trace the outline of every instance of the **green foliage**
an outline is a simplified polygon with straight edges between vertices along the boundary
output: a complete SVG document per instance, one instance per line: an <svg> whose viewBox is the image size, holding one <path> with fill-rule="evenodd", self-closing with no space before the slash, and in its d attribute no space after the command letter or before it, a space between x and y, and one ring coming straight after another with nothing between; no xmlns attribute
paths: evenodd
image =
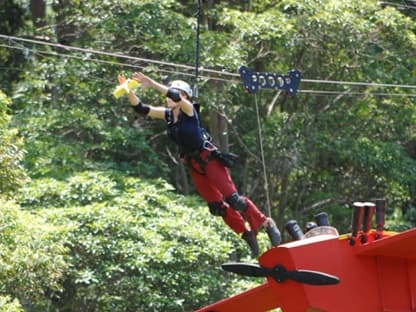
<svg viewBox="0 0 416 312"><path fill-rule="evenodd" d="M120 176L114 178L114 172L102 173L94 178L97 184L108 184L112 194L99 200L93 200L86 205L70 205L72 198L66 201L68 208L47 208L62 206L63 200L53 196L53 191L44 184L45 192L35 194L33 186L23 190L25 194L30 194L34 203L45 202L45 209L37 211L51 226L63 229L60 243L70 250L65 256L71 264L65 272L64 289L54 298L53 305L69 310L98 311L188 311L207 304L214 298L219 299L224 296L223 286L233 281L227 280L220 268L220 264L226 261L238 248L240 256L247 256L247 250L240 241L223 226L222 220L207 217L208 211L205 205L198 199L192 197L186 198L174 193L172 187L162 180L148 181L141 181L136 178L126 178L116 181ZM86 197L93 193L102 194L99 189L88 189L90 185L83 185L82 181L91 180L92 174L81 174L68 180L68 188L75 197L82 194ZM232 293L233 287L224 287ZM51 198L44 198L47 193L51 194ZM49 186L57 181L51 180ZM62 195L68 192L61 190ZM118 187L118 192L113 191Z"/></svg>
<svg viewBox="0 0 416 312"><path fill-rule="evenodd" d="M0 294L0 311L3 312L22 312L24 311L22 306L20 304L17 299L13 299L9 297L11 296L1 296Z"/></svg>
<svg viewBox="0 0 416 312"><path fill-rule="evenodd" d="M0 5L0 15L2 19L2 23L0 26L0 33L5 34L13 34L22 26L24 19L24 13L22 8L16 3L17 1L12 0L10 1L2 1Z"/></svg>
<svg viewBox="0 0 416 312"><path fill-rule="evenodd" d="M128 120L127 116L133 114L128 108L117 103L110 93L115 84L109 84L104 92L104 85L93 87L98 84L92 81L89 75L101 75L104 70L94 66L78 68L79 64L70 67L64 70L61 63L51 59L43 61L40 67L36 67L38 80L29 84L23 82L18 87L13 105L19 109L19 115L15 115L13 124L20 129L21 135L25 137L27 155L24 162L34 176L53 176L58 178L69 174L74 170L101 168L112 168L130 171L142 176L154 176L155 172L163 176L166 169L164 164L158 158L153 150L149 147L148 132L145 128L134 127L133 120ZM30 100L26 99L25 93L33 94ZM51 80L57 83L46 83Z"/></svg>
<svg viewBox="0 0 416 312"><path fill-rule="evenodd" d="M0 194L10 195L14 191L23 183L26 177L25 169L22 166L22 160L24 155L24 151L22 148L23 144L23 140L18 136L17 129L10 127L9 123L10 117L7 113L8 106L11 104L10 100L0 89Z"/></svg>
<svg viewBox="0 0 416 312"><path fill-rule="evenodd" d="M64 183L48 178L38 179L39 184L30 184L21 190L21 201L28 207L37 208L36 214L23 211L14 203L1 201L1 224L8 224L0 231L2 256L1 287L3 292L13 295L34 311L42 311L47 305L66 310L101 311L135 311L139 310L156 311L188 311L224 297L223 284L230 294L253 285L253 280L242 284L226 277L220 269L220 264L237 252L240 257L248 257L248 251L240 240L225 227L219 218L207 218L208 212L206 206L198 198L181 196L174 193L172 187L162 180L142 181L136 178L128 178L111 171L98 173L88 172L75 175ZM71 204L79 195L84 197L79 199L85 206ZM265 235L260 235L261 244L265 247ZM44 191L36 192L37 188Z"/></svg>
<svg viewBox="0 0 416 312"><path fill-rule="evenodd" d="M65 258L66 249L61 240L60 233L64 232L65 225L60 228L46 223L44 219L31 213L22 211L15 203L0 198L0 238L0 285L1 293L10 295L14 298L18 298L20 303L32 311L44 311L47 305L47 301L52 297L54 293L59 294L62 289L61 283L64 273L68 267ZM15 304L16 310L19 305Z"/></svg>
<svg viewBox="0 0 416 312"><path fill-rule="evenodd" d="M20 204L31 208L40 208L67 207L79 205L85 205L97 202L97 203L108 201L120 195L121 190L117 182L110 177L97 171L90 171L81 173L68 177L64 180L60 181L53 178L41 178L33 180L26 186L24 192L21 192L19 200Z"/></svg>
<svg viewBox="0 0 416 312"><path fill-rule="evenodd" d="M0 46L0 65L2 69L1 78L2 76L2 82L1 89L7 93L15 82L19 80L21 64L24 60L22 50L11 49L7 48L8 44ZM14 0L0 1L0 18L2 22L0 25L0 34L14 36L20 29L24 25L25 19L27 16L22 8L17 1Z"/></svg>

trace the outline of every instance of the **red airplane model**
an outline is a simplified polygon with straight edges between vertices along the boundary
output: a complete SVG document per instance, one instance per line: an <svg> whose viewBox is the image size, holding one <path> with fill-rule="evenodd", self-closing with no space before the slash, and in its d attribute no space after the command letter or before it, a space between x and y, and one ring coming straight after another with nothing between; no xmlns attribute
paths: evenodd
<svg viewBox="0 0 416 312"><path fill-rule="evenodd" d="M267 281L261 285L198 310L196 312L262 312L280 308L285 312L348 312L378 312L382 311L395 312L416 311L416 228L399 233L384 231L384 200L376 200L375 204L358 202L353 204L352 223L352 233L339 236L336 229L324 223L303 234L295 229L295 234L299 234L297 240L274 247L262 254L259 259L259 264L237 263L227 263L222 266L224 270L246 276L266 277ZM376 214L377 229L371 229L374 210Z"/></svg>

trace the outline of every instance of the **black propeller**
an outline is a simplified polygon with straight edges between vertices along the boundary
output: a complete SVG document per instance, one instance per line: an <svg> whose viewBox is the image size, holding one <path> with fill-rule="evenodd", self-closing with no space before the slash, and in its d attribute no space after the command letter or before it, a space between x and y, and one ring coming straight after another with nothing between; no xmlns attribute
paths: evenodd
<svg viewBox="0 0 416 312"><path fill-rule="evenodd" d="M227 263L222 265L223 270L231 272L245 276L256 277L271 277L275 280L280 283L288 279L301 283L312 285L331 285L339 283L339 278L335 276L320 272L307 270L298 270L288 271L285 267L281 265L277 265L272 268L268 268L261 266L257 264L241 263Z"/></svg>

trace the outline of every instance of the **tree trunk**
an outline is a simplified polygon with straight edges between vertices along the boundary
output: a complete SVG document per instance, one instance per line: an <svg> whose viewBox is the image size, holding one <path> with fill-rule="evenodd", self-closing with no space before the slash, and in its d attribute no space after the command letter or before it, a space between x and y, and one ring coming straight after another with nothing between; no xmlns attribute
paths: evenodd
<svg viewBox="0 0 416 312"><path fill-rule="evenodd" d="M45 18L46 14L46 5L44 0L31 0L30 3L30 10L32 18L33 26L34 24L35 28L39 28L45 26L46 24Z"/></svg>
<svg viewBox="0 0 416 312"><path fill-rule="evenodd" d="M281 189L279 199L278 210L277 223L278 227L282 230L284 229L285 219L285 210L287 202L288 196L289 178L289 174L285 173L282 177L281 182Z"/></svg>
<svg viewBox="0 0 416 312"><path fill-rule="evenodd" d="M74 41L76 37L76 32L80 30L77 30L74 26L70 24L69 20L72 18L71 14L73 13L71 9L71 4L69 0L59 0L53 7L56 13L56 29L57 41L62 44L66 45L70 45Z"/></svg>
<svg viewBox="0 0 416 312"><path fill-rule="evenodd" d="M228 130L228 125L226 119L216 111L212 111L211 113L210 111L210 133L212 137L213 141L220 149L224 151L228 151L229 149Z"/></svg>

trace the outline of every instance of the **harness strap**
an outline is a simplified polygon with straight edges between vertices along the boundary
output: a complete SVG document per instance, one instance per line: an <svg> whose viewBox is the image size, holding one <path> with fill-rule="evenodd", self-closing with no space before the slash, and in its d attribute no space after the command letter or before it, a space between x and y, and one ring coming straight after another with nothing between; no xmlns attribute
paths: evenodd
<svg viewBox="0 0 416 312"><path fill-rule="evenodd" d="M210 160L214 158L212 154L212 152L218 149L216 146L209 141L205 140L207 141L204 141L200 150L196 150L189 153L185 153L185 156L186 162L190 168L200 175L206 175L205 169L207 164ZM201 154L204 150L209 152L207 156L203 159L202 160ZM201 171L196 168L192 165L192 160L198 163L199 167L200 167Z"/></svg>

